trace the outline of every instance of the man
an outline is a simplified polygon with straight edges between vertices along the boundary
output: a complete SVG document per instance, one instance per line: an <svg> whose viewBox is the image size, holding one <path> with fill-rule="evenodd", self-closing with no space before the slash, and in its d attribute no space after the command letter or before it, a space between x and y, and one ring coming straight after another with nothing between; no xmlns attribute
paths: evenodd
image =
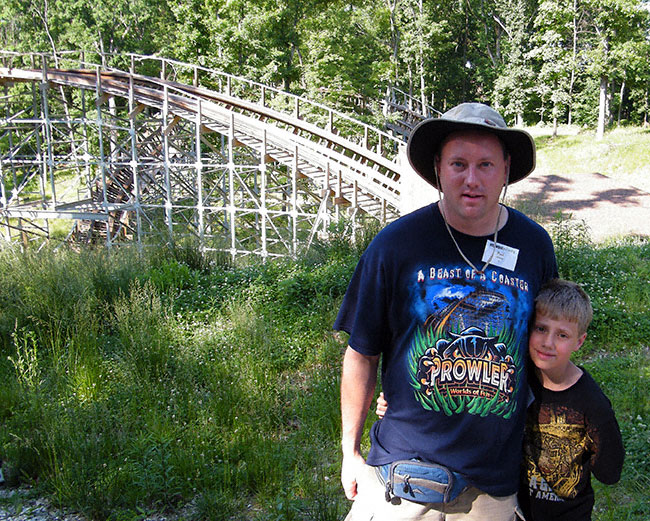
<svg viewBox="0 0 650 521"><path fill-rule="evenodd" d="M528 175L535 167L535 145L527 132L508 128L500 114L484 104L462 103L439 118L424 121L413 130L406 150L413 169L441 192L441 200L396 220L381 231L361 257L333 327L351 334L344 358L341 391L343 461L341 477L346 496L354 502L347 521L415 519L503 521L514 519L525 408L528 395L525 367L528 323L538 287L558 273L549 234L522 214L499 203L501 190ZM390 406L386 416L371 428L371 446L366 463L360 449L364 422L374 394L380 356L382 387ZM403 474L391 463L416 460L416 467ZM420 494L427 488L443 490L444 496L434 500ZM443 478L429 479L431 468L444 473Z"/></svg>

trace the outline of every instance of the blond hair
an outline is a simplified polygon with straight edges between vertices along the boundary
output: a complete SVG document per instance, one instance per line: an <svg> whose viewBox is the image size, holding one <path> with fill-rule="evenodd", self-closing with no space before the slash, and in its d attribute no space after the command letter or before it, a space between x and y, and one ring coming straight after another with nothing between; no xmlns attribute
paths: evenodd
<svg viewBox="0 0 650 521"><path fill-rule="evenodd" d="M550 280L542 286L535 300L536 312L555 320L566 320L577 323L579 334L585 333L593 317L593 311L589 297L579 285L573 282L558 278Z"/></svg>

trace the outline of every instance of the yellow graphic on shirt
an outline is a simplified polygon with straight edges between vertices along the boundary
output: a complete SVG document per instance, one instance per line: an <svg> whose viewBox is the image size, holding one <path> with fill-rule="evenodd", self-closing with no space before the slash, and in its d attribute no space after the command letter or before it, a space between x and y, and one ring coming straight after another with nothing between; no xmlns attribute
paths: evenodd
<svg viewBox="0 0 650 521"><path fill-rule="evenodd" d="M571 411L561 409L557 410L543 409L539 415L539 422L530 422L527 426L527 437L526 450L527 472L531 497L556 501L575 498L578 492L577 488L582 476L583 463L581 459L585 452L588 441L584 426L578 419L571 419Z"/></svg>

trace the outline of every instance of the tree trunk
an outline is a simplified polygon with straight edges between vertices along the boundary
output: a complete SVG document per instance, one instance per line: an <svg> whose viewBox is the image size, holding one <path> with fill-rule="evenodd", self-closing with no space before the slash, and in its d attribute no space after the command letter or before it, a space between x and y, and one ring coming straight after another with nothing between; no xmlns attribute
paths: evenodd
<svg viewBox="0 0 650 521"><path fill-rule="evenodd" d="M597 136L596 134L597 139L601 139L604 135L606 117L608 112L607 107L607 78L605 75L601 75L600 82L600 88L599 111L598 117Z"/></svg>
<svg viewBox="0 0 650 521"><path fill-rule="evenodd" d="M626 83L624 79L621 84L621 86L619 96L619 102L617 118L617 126L620 126L621 121L621 117L623 102Z"/></svg>
<svg viewBox="0 0 650 521"><path fill-rule="evenodd" d="M389 10L390 30L390 37L392 57L393 78L397 85L399 78L399 70L398 66L399 60L399 53L400 35L396 19L396 11L398 0L386 0L386 6Z"/></svg>
<svg viewBox="0 0 650 521"><path fill-rule="evenodd" d="M572 23L573 35L572 50L571 69L569 89L568 118L568 125L570 126L572 122L573 90L575 82L575 74L577 59L578 22L577 11L578 11L577 0L574 0L573 5L573 18Z"/></svg>
<svg viewBox="0 0 650 521"><path fill-rule="evenodd" d="M427 116L427 102L425 88L426 88L425 75L425 68L424 64L425 60L424 55L424 36L421 29L421 24L416 21L416 26L418 30L417 34L418 38L418 71L420 87L420 92L421 112L423 116ZM423 4L423 0L418 0L418 10L415 16L422 20L424 17Z"/></svg>

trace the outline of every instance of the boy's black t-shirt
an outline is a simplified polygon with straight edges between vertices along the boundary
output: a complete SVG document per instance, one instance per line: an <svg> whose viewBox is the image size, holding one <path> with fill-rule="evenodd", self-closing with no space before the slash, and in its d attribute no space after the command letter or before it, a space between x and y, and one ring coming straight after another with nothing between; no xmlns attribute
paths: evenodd
<svg viewBox="0 0 650 521"><path fill-rule="evenodd" d="M590 521L595 496L591 485L591 473L604 484L613 484L619 480L624 458L624 451L620 430L609 400L589 374L583 369L584 373L574 385L563 391L552 391L544 388L532 373L529 381L536 399L528 409L524 441L524 459L519 501L527 521Z"/></svg>

